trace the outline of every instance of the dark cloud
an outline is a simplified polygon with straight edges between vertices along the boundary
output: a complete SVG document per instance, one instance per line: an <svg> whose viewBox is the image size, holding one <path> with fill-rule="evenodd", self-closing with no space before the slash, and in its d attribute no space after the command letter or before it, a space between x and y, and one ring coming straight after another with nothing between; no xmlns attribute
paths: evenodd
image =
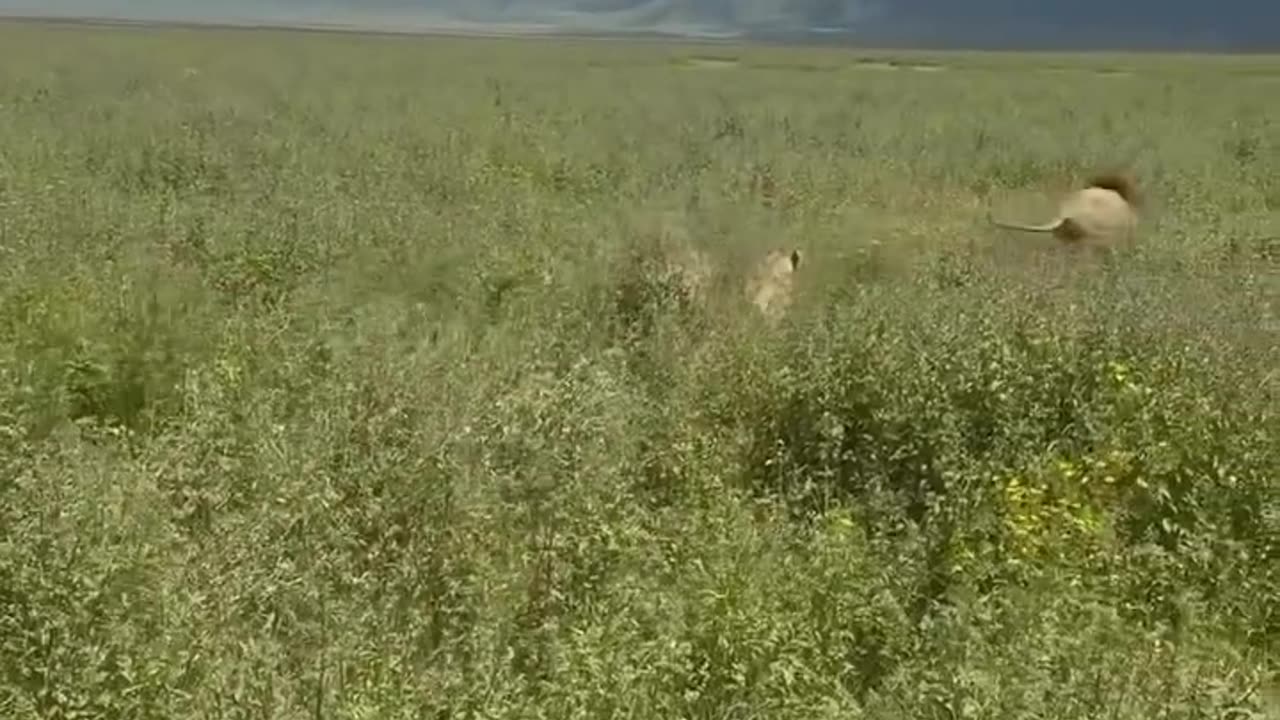
<svg viewBox="0 0 1280 720"><path fill-rule="evenodd" d="M816 28L841 31L864 43L994 47L1149 47L1239 49L1280 48L1280 3L1273 0L1222 0L1212 3L1181 0L260 0L226 0L216 3L193 0L0 0L0 12L22 10L39 13L217 21L326 22L357 24L435 25L459 21L486 23L535 23L594 30L659 30L671 32L721 32L792 35Z"/></svg>

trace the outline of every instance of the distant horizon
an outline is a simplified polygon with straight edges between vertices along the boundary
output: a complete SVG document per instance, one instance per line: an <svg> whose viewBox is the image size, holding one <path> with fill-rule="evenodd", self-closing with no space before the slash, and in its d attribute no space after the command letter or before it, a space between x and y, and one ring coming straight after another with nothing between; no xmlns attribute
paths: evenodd
<svg viewBox="0 0 1280 720"><path fill-rule="evenodd" d="M478 21L458 19L424 11L407 13L374 10L361 12L364 18L337 18L311 17L312 13L267 13L255 18L228 14L221 17L185 17L183 13L160 15L135 14L117 11L93 14L5 8L0 4L0 22L131 28L166 28L356 34L376 36L422 37L635 40L648 40L698 44L722 44L808 46L857 49L940 52L1100 53L1243 55L1280 55L1280 42L1270 46L1256 44L1152 43L1129 45L1046 43L974 43L955 40L915 40L863 33L855 29L820 27L778 30L767 29L703 30L644 26L620 28L577 26L528 21Z"/></svg>

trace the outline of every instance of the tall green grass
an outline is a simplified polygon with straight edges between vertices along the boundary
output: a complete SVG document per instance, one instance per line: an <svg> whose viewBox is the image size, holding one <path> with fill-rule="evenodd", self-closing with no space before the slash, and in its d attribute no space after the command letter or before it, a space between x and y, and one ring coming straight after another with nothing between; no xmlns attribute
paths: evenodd
<svg viewBox="0 0 1280 720"><path fill-rule="evenodd" d="M6 717L1275 718L1280 617L1280 284L1275 237L1280 231L1280 61L1263 59L865 54L853 51L370 38L220 32L0 28L0 714ZM1104 265L1080 267L1045 239L995 232L984 223L988 206L1029 217L1047 209L1047 194L1111 163L1132 163L1154 201L1138 245ZM648 268L660 216L725 269L711 304L684 304ZM767 328L741 294L737 273L771 246L802 249L796 304L783 327Z"/></svg>

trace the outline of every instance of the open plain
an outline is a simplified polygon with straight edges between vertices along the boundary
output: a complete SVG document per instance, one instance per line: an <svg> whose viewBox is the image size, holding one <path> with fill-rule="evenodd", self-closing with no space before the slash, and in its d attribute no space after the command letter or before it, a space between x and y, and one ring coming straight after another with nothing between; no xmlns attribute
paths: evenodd
<svg viewBox="0 0 1280 720"><path fill-rule="evenodd" d="M182 29L45 27L0 24L0 713L3 717L1121 719L1277 718L1280 703L1280 59L1269 57L932 53L560 40L421 38ZM1083 262L1051 237L992 228L988 212L1030 223L1049 220L1058 195L1113 165L1133 170L1148 197L1136 241L1100 262ZM782 322L764 322L743 288L752 268L772 249L798 253Z"/></svg>

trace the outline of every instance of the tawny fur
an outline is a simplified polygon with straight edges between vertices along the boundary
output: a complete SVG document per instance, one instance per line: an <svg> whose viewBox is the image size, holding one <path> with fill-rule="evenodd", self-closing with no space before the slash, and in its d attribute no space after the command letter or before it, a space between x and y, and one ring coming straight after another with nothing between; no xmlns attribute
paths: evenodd
<svg viewBox="0 0 1280 720"><path fill-rule="evenodd" d="M800 263L801 255L798 249L794 249L789 252L779 249L774 249L769 252L759 264L748 282L747 291L751 301L769 321L777 321L791 303L793 287L793 276Z"/></svg>
<svg viewBox="0 0 1280 720"><path fill-rule="evenodd" d="M1069 195L1061 202L1057 216L1052 221L1041 224L1022 224L990 220L997 227L1016 230L1050 233L1063 243L1098 250L1108 250L1132 238L1137 226L1141 201L1136 184L1132 178L1122 173L1104 173L1091 178L1085 187Z"/></svg>

